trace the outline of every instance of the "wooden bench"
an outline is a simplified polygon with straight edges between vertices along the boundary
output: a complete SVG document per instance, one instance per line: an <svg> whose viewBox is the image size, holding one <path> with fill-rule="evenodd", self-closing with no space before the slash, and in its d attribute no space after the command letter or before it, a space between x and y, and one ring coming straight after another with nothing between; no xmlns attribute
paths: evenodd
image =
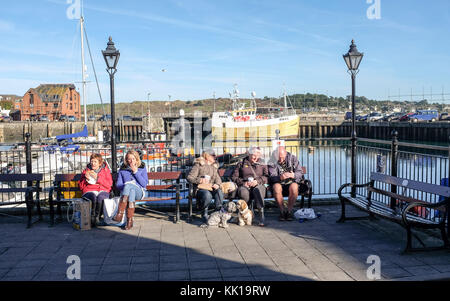
<svg viewBox="0 0 450 301"><path fill-rule="evenodd" d="M0 193L25 193L25 200L23 200L19 197L15 196L15 199L12 201L0 202L0 206L20 204L26 203L28 220L27 223L27 228L30 228L34 222L32 222L32 210L35 204L36 204L37 209L39 217L38 221L42 220L42 215L40 205L40 201L39 194L41 190L40 183L43 179L43 174L0 174L0 182L3 184L7 184L11 187L4 188L0 188ZM27 182L27 187L15 187L17 184L17 182ZM36 193L36 199L33 199L33 193Z"/></svg>
<svg viewBox="0 0 450 301"><path fill-rule="evenodd" d="M151 196L147 196L142 200L136 201L136 207L147 211L156 213L160 214L169 215L168 213L147 208L142 206L152 202L163 201L167 201L171 200L175 201L175 212L173 216L175 224L180 221L180 190L182 175L182 171L167 171L165 172L149 172L148 177L149 181L153 180L162 182L164 183L158 184L147 185L146 189L148 193L156 194L160 193L163 194L173 194L171 195Z"/></svg>
<svg viewBox="0 0 450 301"><path fill-rule="evenodd" d="M305 196L308 198L308 208L311 208L312 194L312 182L309 180L303 177L302 181L302 185L299 185L299 195L301 198L300 208L304 207ZM227 168L220 168L218 171L221 178L224 183L230 181L235 168L234 166ZM195 196L193 192L194 190L194 185L189 182L189 193L188 197L189 207L189 220L193 219L192 218L193 212L193 200ZM237 200L238 198L237 194L237 190L229 194L224 194L225 199L229 201ZM269 185L268 190L267 188L265 199L273 199L272 185ZM301 167L304 175L306 174L306 167Z"/></svg>
<svg viewBox="0 0 450 301"><path fill-rule="evenodd" d="M353 220L377 216L385 218L398 223L406 229L407 233L407 244L404 252L449 248L449 243L445 228L446 217L448 214L450 195L450 187L448 187L409 180L373 172L371 174L369 183L359 185L350 183L345 184L340 187L338 191L338 195L341 202L341 217L337 222L343 222L346 220ZM442 238L444 245L440 247L427 248L417 235L417 240L422 244L423 248L412 248L411 227L425 228L430 229L435 228L440 229ZM347 202L364 211L368 212L370 216L356 217L346 217L345 206ZM437 199L440 196L444 197L444 201L437 201L433 203L414 197L404 195L408 192L418 195L434 195ZM343 190L349 187L353 187L366 189L367 195L357 194L353 197L350 195L344 195ZM441 216L437 217L430 216L439 211ZM397 192L398 187L403 189L402 195ZM378 196L379 200L374 199L374 196Z"/></svg>

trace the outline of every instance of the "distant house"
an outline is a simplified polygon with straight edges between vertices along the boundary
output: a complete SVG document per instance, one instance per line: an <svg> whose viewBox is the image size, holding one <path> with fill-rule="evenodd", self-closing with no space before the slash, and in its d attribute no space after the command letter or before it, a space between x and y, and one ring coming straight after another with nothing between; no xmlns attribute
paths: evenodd
<svg viewBox="0 0 450 301"><path fill-rule="evenodd" d="M15 110L20 110L21 120L30 120L39 116L46 115L51 120L58 120L61 115L73 115L79 120L81 116L80 97L79 93L75 89L75 85L71 84L43 84L35 88L30 88L23 97L21 102L15 102Z"/></svg>

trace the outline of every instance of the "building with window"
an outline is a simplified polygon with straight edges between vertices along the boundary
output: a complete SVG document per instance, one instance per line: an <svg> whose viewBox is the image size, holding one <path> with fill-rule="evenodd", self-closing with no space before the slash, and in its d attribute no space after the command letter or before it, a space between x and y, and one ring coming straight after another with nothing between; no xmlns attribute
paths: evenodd
<svg viewBox="0 0 450 301"><path fill-rule="evenodd" d="M47 116L51 120L58 120L61 115L74 116L79 120L81 116L80 95L76 90L74 84L42 84L35 88L31 88L26 92L21 101L15 103L15 109L20 110L21 120L31 120L36 119L43 115Z"/></svg>

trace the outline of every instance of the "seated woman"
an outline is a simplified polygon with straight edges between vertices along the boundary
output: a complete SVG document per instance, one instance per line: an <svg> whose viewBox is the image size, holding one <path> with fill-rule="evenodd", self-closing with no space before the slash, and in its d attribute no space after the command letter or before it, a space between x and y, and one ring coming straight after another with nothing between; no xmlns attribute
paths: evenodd
<svg viewBox="0 0 450 301"><path fill-rule="evenodd" d="M124 230L130 230L133 226L133 218L135 211L135 201L143 199L145 196L146 187L148 184L148 176L145 163L140 160L139 152L131 150L126 153L124 165L120 168L116 184L116 188L120 191L121 197L117 214L113 219L115 222L121 222L126 208L127 210L127 222Z"/></svg>
<svg viewBox="0 0 450 301"><path fill-rule="evenodd" d="M90 157L90 162L83 171L79 183L79 187L83 194L83 197L91 200L92 205L91 218L91 223L93 227L100 224L100 217L103 211L103 200L109 197L110 192L112 188L113 182L111 172L107 165L100 154L92 154Z"/></svg>
<svg viewBox="0 0 450 301"><path fill-rule="evenodd" d="M234 170L232 177L232 181L239 187L237 192L239 197L249 203L249 201L254 201L257 209L259 210L259 226L265 226L264 207L264 200L266 193L266 188L265 186L268 182L268 168L261 158L261 148L253 146L248 151L248 157L244 158L243 161L238 164Z"/></svg>
<svg viewBox="0 0 450 301"><path fill-rule="evenodd" d="M224 195L220 188L222 182L218 172L218 164L215 159L215 154L213 150L204 151L201 156L194 161L194 165L187 178L188 182L195 184L194 193L196 196L197 206L200 210L204 210L203 217L206 223L209 217L208 212L208 207L214 197L215 203L215 209L220 210L224 200ZM198 187L199 184L205 184L204 189ZM211 186L211 190L207 189L207 186Z"/></svg>

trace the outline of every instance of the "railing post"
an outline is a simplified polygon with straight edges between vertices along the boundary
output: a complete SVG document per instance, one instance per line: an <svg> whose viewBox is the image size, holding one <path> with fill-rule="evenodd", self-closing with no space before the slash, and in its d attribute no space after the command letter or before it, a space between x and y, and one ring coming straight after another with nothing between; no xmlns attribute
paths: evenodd
<svg viewBox="0 0 450 301"><path fill-rule="evenodd" d="M448 204L446 209L447 215L447 236L450 237L450 213L449 211L450 207ZM448 166L449 170L448 171L448 185L450 188L450 143L449 143ZM450 140L450 135L449 137L449 142Z"/></svg>
<svg viewBox="0 0 450 301"><path fill-rule="evenodd" d="M392 134L391 158L391 176L396 177L397 177L398 154L398 132L394 129L391 134ZM391 209L395 209L396 205L396 198L392 197L391 199L391 203L390 205ZM395 185L391 185L391 192L393 193L397 193L397 186Z"/></svg>
<svg viewBox="0 0 450 301"><path fill-rule="evenodd" d="M31 146L31 135L28 131L25 135L25 150L26 168L27 174L31 174L32 172L32 165ZM31 187L33 185L31 180L27 182L27 187Z"/></svg>

